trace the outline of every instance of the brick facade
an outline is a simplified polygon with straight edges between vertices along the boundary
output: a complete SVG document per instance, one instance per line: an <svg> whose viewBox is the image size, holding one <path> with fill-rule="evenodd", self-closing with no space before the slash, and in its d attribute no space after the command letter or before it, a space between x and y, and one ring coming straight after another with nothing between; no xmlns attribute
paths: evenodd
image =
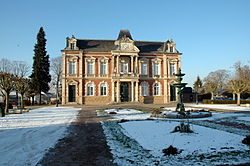
<svg viewBox="0 0 250 166"><path fill-rule="evenodd" d="M172 100L176 100L176 92L170 85L177 81L174 75L180 67L181 52L180 54L175 47L175 43L171 40L164 42L159 42L139 41L133 40L129 32L122 30L119 34L117 40L93 40L77 39L73 36L66 39L66 48L62 50L63 62L62 93L62 104L85 104L89 105L94 104L106 104L124 102L132 102L155 103L160 104L169 102Z"/></svg>

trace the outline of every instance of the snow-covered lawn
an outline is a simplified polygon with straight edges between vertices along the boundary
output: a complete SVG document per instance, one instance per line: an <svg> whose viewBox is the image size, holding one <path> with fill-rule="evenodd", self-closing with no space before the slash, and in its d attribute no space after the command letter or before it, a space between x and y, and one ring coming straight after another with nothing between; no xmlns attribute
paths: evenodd
<svg viewBox="0 0 250 166"><path fill-rule="evenodd" d="M250 108L249 107L241 106L237 106L233 104L230 105L226 104L197 104L199 105L193 104L186 104L190 107L203 108L219 109L222 109L236 111L250 111Z"/></svg>
<svg viewBox="0 0 250 166"><path fill-rule="evenodd" d="M66 129L69 124L75 119L79 109L67 107L43 107L45 108L32 109L29 113L19 114L12 114L0 119L0 157L1 155L0 165L22 166L26 166L28 165L33 166L42 158L45 153L49 148L54 146L58 139L62 138L66 133Z"/></svg>
<svg viewBox="0 0 250 166"><path fill-rule="evenodd" d="M237 128L237 125L241 124L249 125L250 114L236 113L213 113L213 117L194 119L190 119L191 128L195 133L171 133L178 124L179 126L181 120L173 119L149 118L150 114L134 114L131 110L130 114L122 115L111 115L116 120L104 122L102 124L107 140L109 146L114 157L114 162L121 166L134 165L206 165L229 164L237 164L246 162L250 162L250 147L241 143L241 142L245 136L250 134L249 130L241 128ZM161 151L171 145L183 150L179 155L169 156L165 156ZM234 122L236 127L222 125L216 122L227 122L231 124ZM118 121L122 119L128 120L121 123ZM231 109L231 106L226 108ZM241 110L246 110L246 108Z"/></svg>

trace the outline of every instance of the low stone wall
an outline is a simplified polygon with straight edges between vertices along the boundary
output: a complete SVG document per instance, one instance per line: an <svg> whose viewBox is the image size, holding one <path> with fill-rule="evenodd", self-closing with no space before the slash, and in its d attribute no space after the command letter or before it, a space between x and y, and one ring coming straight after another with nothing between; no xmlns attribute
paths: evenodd
<svg viewBox="0 0 250 166"><path fill-rule="evenodd" d="M87 96L89 97L84 97L83 100L83 104L90 105L99 105L106 104L104 105L111 103L111 97L107 96Z"/></svg>
<svg viewBox="0 0 250 166"><path fill-rule="evenodd" d="M162 96L139 96L139 102L147 104L163 104L164 102L164 97Z"/></svg>

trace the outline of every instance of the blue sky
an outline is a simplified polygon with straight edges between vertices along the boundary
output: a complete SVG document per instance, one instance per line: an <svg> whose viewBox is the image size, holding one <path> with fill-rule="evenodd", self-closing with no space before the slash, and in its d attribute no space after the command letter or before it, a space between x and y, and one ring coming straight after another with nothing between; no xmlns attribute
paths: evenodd
<svg viewBox="0 0 250 166"><path fill-rule="evenodd" d="M203 79L209 72L221 69L230 69L236 61L241 61L245 63L250 60L250 0L144 0L71 0L10 0L6 1L2 0L0 3L0 16L1 20L0 31L0 58L6 58L12 60L22 60L32 65L33 50L39 28L43 26L46 33L47 43L47 51L51 58L61 55L60 50L65 47L65 38L73 34L76 38L89 39L116 39L120 29L128 29L135 40L158 41L165 41L168 39L172 39L176 42L178 50L183 53L182 58L182 71L187 75L183 78L191 87L198 74Z"/></svg>

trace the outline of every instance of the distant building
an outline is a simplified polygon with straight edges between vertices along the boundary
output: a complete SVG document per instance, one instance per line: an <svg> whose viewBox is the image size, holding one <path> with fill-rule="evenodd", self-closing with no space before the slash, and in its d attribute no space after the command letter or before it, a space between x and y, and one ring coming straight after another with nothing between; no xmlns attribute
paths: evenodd
<svg viewBox="0 0 250 166"><path fill-rule="evenodd" d="M191 87L186 87L184 88L183 89L183 98L182 96L183 102L196 102L196 93L194 92L193 91Z"/></svg>
<svg viewBox="0 0 250 166"><path fill-rule="evenodd" d="M62 104L106 104L124 102L160 103L167 103L176 100L176 93L175 89L172 85L176 80L175 74L180 66L181 53L176 48L176 44L171 40L167 40L166 42L146 41L138 41L133 39L129 31L125 30L121 30L116 40L77 39L73 36L66 39L66 48L61 51L63 56L62 98Z"/></svg>

